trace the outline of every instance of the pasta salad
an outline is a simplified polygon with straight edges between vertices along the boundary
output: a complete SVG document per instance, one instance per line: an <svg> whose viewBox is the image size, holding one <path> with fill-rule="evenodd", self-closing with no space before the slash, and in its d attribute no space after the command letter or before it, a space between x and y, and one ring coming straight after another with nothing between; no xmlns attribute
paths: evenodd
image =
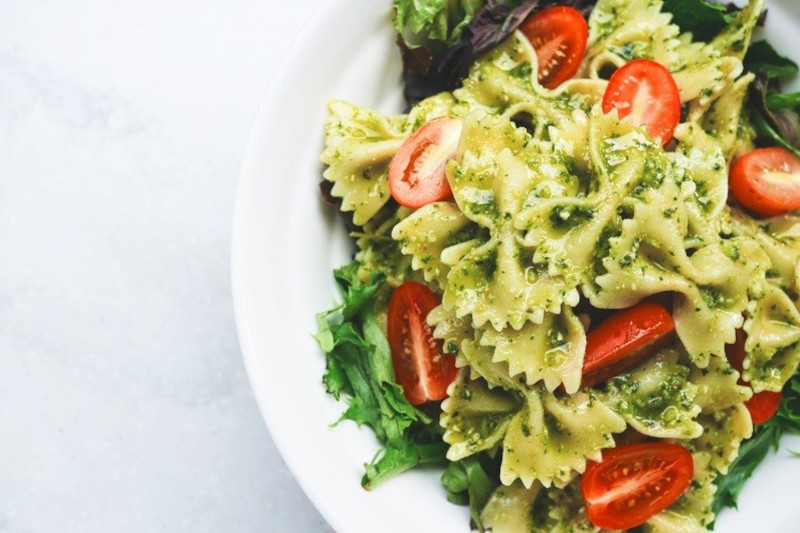
<svg viewBox="0 0 800 533"><path fill-rule="evenodd" d="M349 404L342 418L371 427L384 447L365 467L365 488L423 463L441 464L448 500L469 506L473 529L501 532L634 530L674 532L707 530L721 507L734 505L740 485L784 431L800 431L800 413L791 409L800 387L795 377L800 357L800 217L800 138L788 135L785 115L800 104L798 93L779 93L778 80L798 67L752 35L765 9L764 0L750 0L742 9L727 9L698 0L600 0L596 2L428 2L437 8L427 13L420 2L395 1L394 15L404 56L408 113L388 115L341 100L330 100L325 133L323 193L345 216L356 246L354 261L335 272L343 303L319 315L316 338L326 355L325 389ZM687 18L692 2L706 10Z"/></svg>

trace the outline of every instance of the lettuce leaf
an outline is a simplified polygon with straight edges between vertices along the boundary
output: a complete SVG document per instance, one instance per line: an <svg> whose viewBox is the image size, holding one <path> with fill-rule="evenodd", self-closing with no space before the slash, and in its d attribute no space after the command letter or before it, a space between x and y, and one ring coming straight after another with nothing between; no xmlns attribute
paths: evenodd
<svg viewBox="0 0 800 533"><path fill-rule="evenodd" d="M763 424L756 426L752 437L742 443L738 457L729 468L728 474L718 477L716 482L718 487L714 497L713 510L716 515L722 508L731 507L736 508L739 495L744 484L752 475L759 464L771 454L778 450L781 436L785 434L800 434L800 375L795 375L786 385L783 390L784 397L780 407L775 416Z"/></svg>
<svg viewBox="0 0 800 533"><path fill-rule="evenodd" d="M786 57L781 55L765 40L761 40L752 43L748 49L744 58L744 66L746 70L755 73L764 72L770 80L784 77L792 75L798 72L798 64Z"/></svg>
<svg viewBox="0 0 800 533"><path fill-rule="evenodd" d="M472 456L455 462L451 462L445 470L441 478L443 484L447 492L448 501L460 505L469 505L473 529L480 531L484 530L481 518L481 512L488 502L493 491L499 486L497 473L488 473L486 468L482 465L477 456Z"/></svg>
<svg viewBox="0 0 800 533"><path fill-rule="evenodd" d="M708 2L704 0L665 0L663 10L673 14L673 22L684 32L691 32L695 40L709 42L735 18L736 5L730 4L724 4L713 2Z"/></svg>
<svg viewBox="0 0 800 533"><path fill-rule="evenodd" d="M314 336L325 355L326 369L322 380L327 392L337 399L344 399L348 405L339 421L346 420L370 427L384 447L365 468L362 485L369 489L379 482L422 463L444 463L447 447L442 439L437 417L429 415L411 405L404 396L402 389L395 381L390 348L375 309L377 296L384 283L383 274L374 274L368 283L361 282L357 274L360 265L356 260L333 272L344 301L330 310L317 315L317 332Z"/></svg>
<svg viewBox="0 0 800 533"><path fill-rule="evenodd" d="M464 29L484 2L484 0L394 0L394 25L399 35L407 47L411 49L425 47L434 52L456 44L459 40Z"/></svg>
<svg viewBox="0 0 800 533"><path fill-rule="evenodd" d="M800 157L800 116L798 112L800 104L800 93L782 93L780 87L780 79L798 73L798 65L790 59L780 54L765 40L752 43L744 58L744 67L748 71L756 74L756 78L751 85L747 104L750 111L751 121L758 136L757 141L759 145L780 146Z"/></svg>
<svg viewBox="0 0 800 533"><path fill-rule="evenodd" d="M781 94L773 88L769 80L769 76L765 71L761 71L751 85L748 106L751 111L751 120L758 136L757 141L762 145L776 145L785 148L800 157L800 115L791 107L784 107L774 108L769 105L770 96Z"/></svg>
<svg viewBox="0 0 800 533"><path fill-rule="evenodd" d="M779 111L785 109L800 108L800 92L784 93L777 92L768 94L766 98L766 106L771 111Z"/></svg>

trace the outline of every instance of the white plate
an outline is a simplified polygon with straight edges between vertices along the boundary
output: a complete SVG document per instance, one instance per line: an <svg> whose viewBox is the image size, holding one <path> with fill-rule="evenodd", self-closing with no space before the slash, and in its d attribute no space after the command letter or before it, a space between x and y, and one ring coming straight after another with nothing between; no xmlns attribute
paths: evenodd
<svg viewBox="0 0 800 533"><path fill-rule="evenodd" d="M237 325L248 373L265 421L286 462L309 497L339 533L363 533L377 531L469 531L467 509L447 503L436 471L411 471L367 492L359 486L364 464L379 448L369 429L358 430L350 421L331 429L345 407L325 394L321 381L325 361L310 334L315 330L314 314L330 307L336 297L330 270L349 261L351 249L341 224L321 202L317 187L323 169L319 161L327 100L336 97L391 113L402 110L399 59L388 14L389 0L329 0L316 14L295 43L258 113L241 172L235 212L232 252L232 276ZM791 531L800 520L800 511L787 497L798 493L790 478L800 477L800 462L784 452L763 465L742 495L739 512L722 513L716 531ZM800 50L800 5L793 0L769 1L769 37L781 51ZM800 450L799 439L788 446Z"/></svg>

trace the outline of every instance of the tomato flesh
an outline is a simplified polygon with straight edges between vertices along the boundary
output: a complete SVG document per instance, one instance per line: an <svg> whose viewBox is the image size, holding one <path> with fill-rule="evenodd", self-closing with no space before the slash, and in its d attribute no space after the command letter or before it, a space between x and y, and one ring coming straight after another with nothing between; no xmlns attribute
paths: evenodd
<svg viewBox="0 0 800 533"><path fill-rule="evenodd" d="M679 91L675 81L670 72L663 65L648 59L635 59L622 66L611 76L602 101L603 112L607 114L616 108L620 119L628 117L638 126L643 126L653 139L660 139L664 146L672 139L674 130L680 121L681 107Z"/></svg>
<svg viewBox="0 0 800 533"><path fill-rule="evenodd" d="M553 89L576 74L585 53L588 39L588 27L586 21L579 11L571 7L563 6L554 6L535 13L526 19L519 27L536 51L538 62L538 80L541 85L549 89Z"/></svg>
<svg viewBox="0 0 800 533"><path fill-rule="evenodd" d="M602 461L589 463L581 481L581 491L589 519L596 527L614 530L626 530L642 524L677 500L688 489L694 474L693 458L684 446L663 442L646 442L621 446L603 452Z"/></svg>
<svg viewBox="0 0 800 533"><path fill-rule="evenodd" d="M658 303L651 301L646 301L614 314L588 333L581 386L585 388L594 386L637 365L655 353L673 340L675 332L675 324L668 310Z"/></svg>
<svg viewBox="0 0 800 533"><path fill-rule="evenodd" d="M434 339L432 328L426 321L427 314L439 304L435 295L424 285L414 282L405 282L394 291L390 299L388 311L387 330L396 380L403 389L405 396L412 405L420 405L430 401L436 401L446 398L448 385L455 379L457 372L454 356L443 353L441 340Z"/></svg>
<svg viewBox="0 0 800 533"><path fill-rule="evenodd" d="M782 392L767 391L763 391L758 393L754 393L752 397L743 403L750 413L753 424L761 424L772 418L777 412L783 397ZM736 341L734 344L726 346L726 355L731 365L741 374L743 370L743 363L746 356L745 346L746 338L746 333L741 329L737 330ZM741 385L748 385L740 375L738 382Z"/></svg>
<svg viewBox="0 0 800 533"><path fill-rule="evenodd" d="M800 158L780 146L753 150L735 161L730 170L729 185L734 196L744 207L762 216L773 216L800 209Z"/></svg>
<svg viewBox="0 0 800 533"><path fill-rule="evenodd" d="M462 121L451 117L439 117L428 122L421 127L404 142L391 161L388 172L390 193L399 204L412 209L417 209L430 203L448 199L453 195L446 177L446 162L456 154L462 128Z"/></svg>

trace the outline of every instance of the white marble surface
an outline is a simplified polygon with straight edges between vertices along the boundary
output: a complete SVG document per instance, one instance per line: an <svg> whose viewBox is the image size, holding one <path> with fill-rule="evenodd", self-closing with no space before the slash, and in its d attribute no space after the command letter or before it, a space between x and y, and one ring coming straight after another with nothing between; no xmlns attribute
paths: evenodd
<svg viewBox="0 0 800 533"><path fill-rule="evenodd" d="M244 372L235 331L229 285L229 240L238 167L260 99L293 36L321 0L231 0L2 0L0 23L0 532L319 532L331 530L307 500L278 455L259 414Z"/></svg>

